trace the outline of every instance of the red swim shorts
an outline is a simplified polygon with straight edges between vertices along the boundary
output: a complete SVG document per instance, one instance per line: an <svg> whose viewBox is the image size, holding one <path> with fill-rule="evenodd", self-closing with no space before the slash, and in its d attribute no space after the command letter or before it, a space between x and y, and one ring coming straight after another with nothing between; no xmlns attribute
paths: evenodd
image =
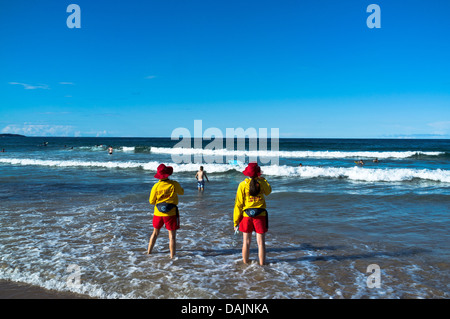
<svg viewBox="0 0 450 319"><path fill-rule="evenodd" d="M171 231L176 230L180 228L179 221L176 215L170 216L155 216L154 214L153 219L153 227L157 229L161 229L164 224L166 228L166 229Z"/></svg>
<svg viewBox="0 0 450 319"><path fill-rule="evenodd" d="M251 233L254 231L257 233L262 234L267 232L268 231L267 222L266 216L258 216L254 217L243 217L239 225L239 230L242 232L247 233Z"/></svg>

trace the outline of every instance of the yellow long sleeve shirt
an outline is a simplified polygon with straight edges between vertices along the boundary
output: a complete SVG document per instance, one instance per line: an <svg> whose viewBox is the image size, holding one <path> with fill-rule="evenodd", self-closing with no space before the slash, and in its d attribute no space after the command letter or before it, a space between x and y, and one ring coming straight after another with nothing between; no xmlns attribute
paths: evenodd
<svg viewBox="0 0 450 319"><path fill-rule="evenodd" d="M154 210L154 215L159 216L171 216L176 215L176 207L166 213L161 212L157 209L156 205L163 202L178 205L178 195L184 195L184 190L177 181L170 180L166 179L167 180L159 180L152 188L150 195L149 201L151 205L155 205Z"/></svg>
<svg viewBox="0 0 450 319"><path fill-rule="evenodd" d="M270 185L265 178L259 176L258 181L260 188L260 193L256 196L249 196L249 190L251 178L248 178L241 182L238 187L236 197L233 217L234 223L234 227L238 226L239 222L242 217L250 217L243 211L250 208L266 208L265 196L269 195L272 190ZM265 216L267 212L263 212L258 216Z"/></svg>

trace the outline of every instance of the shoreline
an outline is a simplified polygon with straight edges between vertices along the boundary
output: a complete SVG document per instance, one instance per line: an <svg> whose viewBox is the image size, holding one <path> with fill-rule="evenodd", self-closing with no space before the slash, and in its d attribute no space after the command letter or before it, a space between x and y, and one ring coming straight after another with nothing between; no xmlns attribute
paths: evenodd
<svg viewBox="0 0 450 319"><path fill-rule="evenodd" d="M75 293L51 290L36 286L24 283L10 281L8 280L0 280L0 299L94 299L89 296Z"/></svg>

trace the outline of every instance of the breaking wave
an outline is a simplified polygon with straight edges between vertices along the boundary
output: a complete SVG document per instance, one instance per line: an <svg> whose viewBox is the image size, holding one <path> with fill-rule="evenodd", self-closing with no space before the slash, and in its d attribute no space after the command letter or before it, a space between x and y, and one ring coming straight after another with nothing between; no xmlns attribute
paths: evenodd
<svg viewBox="0 0 450 319"><path fill-rule="evenodd" d="M421 180L426 180L438 182L450 183L450 171L441 169L384 168L344 167L322 167L310 166L296 167L284 165L270 165L261 167L264 175L269 176L300 178L345 178L351 180L374 182L394 182L411 181L416 179ZM160 163L156 161L148 162L125 162L103 161L49 160L27 159L0 159L0 163L15 165L27 165L57 167L73 167L96 168L121 169L139 169L155 171ZM202 164L208 173L242 172L244 168L245 164L241 163L235 165L214 163L212 164ZM200 164L194 163L184 163L180 164L172 163L165 163L174 167L174 172L196 172Z"/></svg>
<svg viewBox="0 0 450 319"><path fill-rule="evenodd" d="M328 159L335 158L373 158L386 159L391 158L396 159L400 159L424 155L427 156L437 156L445 154L445 152L404 151L356 151L352 152L338 151L272 151L268 150L252 151L229 150L225 149L212 149L190 148L173 148L151 147L151 153L160 154L187 155L227 156L268 157L291 158L324 158Z"/></svg>

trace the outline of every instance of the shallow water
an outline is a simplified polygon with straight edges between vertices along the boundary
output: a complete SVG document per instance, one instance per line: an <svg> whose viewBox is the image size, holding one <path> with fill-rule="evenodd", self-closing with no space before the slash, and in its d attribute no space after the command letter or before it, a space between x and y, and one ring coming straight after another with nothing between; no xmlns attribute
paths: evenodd
<svg viewBox="0 0 450 319"><path fill-rule="evenodd" d="M450 144L448 140L399 141L393 140L281 140L279 164L262 165L264 175L273 186L273 193L267 197L270 225L267 241L267 266L257 266L256 240L253 236L250 265L241 262L241 236L233 236L232 213L237 184L243 179L243 165L215 164L203 163L210 179L204 194L198 194L194 177L199 164L175 164L172 160L172 141L168 139L131 139L47 138L48 146L42 147L43 138L1 139L5 153L0 154L0 197L2 201L0 216L0 279L15 281L60 291L69 291L102 298L449 298L449 270ZM151 230L152 207L147 203L156 167L162 162L174 165L174 177L185 189L185 195L180 198L181 229L177 233L177 256L172 261L169 257L167 232L162 231L152 255L145 255ZM367 266L377 264L381 271L381 288L369 288ZM73 264L80 268L80 285L70 285L68 267ZM354 160L363 158L367 164L356 168ZM106 145L114 145L114 155L107 155ZM372 164L373 154L382 160Z"/></svg>

